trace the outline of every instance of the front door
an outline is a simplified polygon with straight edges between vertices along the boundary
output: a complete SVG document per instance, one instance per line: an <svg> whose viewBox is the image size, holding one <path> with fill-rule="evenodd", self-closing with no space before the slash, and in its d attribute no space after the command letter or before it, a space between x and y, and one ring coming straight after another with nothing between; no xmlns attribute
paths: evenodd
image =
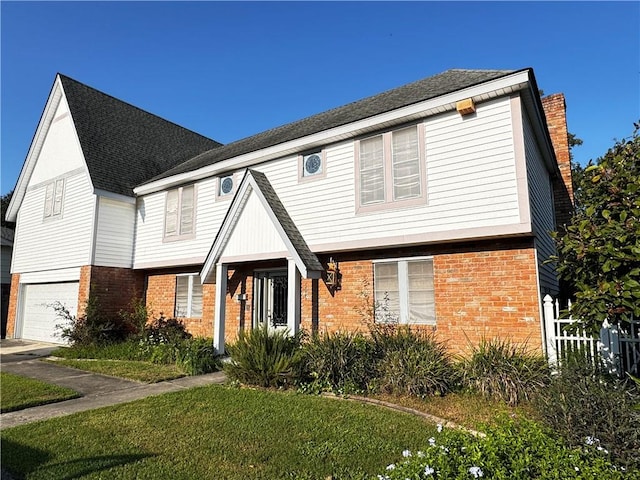
<svg viewBox="0 0 640 480"><path fill-rule="evenodd" d="M288 287L287 280L287 270L274 270L254 272L254 327L258 327L262 326L266 323L271 329L282 330L287 330L287 309L288 305L287 298Z"/></svg>

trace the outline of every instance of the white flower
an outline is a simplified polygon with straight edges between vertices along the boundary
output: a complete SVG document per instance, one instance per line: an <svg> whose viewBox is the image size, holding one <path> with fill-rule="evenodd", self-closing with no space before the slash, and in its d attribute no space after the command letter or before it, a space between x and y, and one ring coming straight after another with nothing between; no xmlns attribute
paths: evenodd
<svg viewBox="0 0 640 480"><path fill-rule="evenodd" d="M442 424L437 424L437 432L440 433L442 432L443 428Z"/></svg>
<svg viewBox="0 0 640 480"><path fill-rule="evenodd" d="M428 475L432 475L435 471L434 468L433 468L428 465L424 467L424 474L428 476Z"/></svg>
<svg viewBox="0 0 640 480"><path fill-rule="evenodd" d="M402 456L406 458L411 457L412 455L410 450L407 449L402 452Z"/></svg>
<svg viewBox="0 0 640 480"><path fill-rule="evenodd" d="M436 444L435 438L433 437L432 437L428 439L428 441L430 445L431 446L435 446Z"/></svg>
<svg viewBox="0 0 640 480"><path fill-rule="evenodd" d="M468 471L472 475L473 475L474 478L478 478L483 477L483 473L480 467L475 466L471 466Z"/></svg>
<svg viewBox="0 0 640 480"><path fill-rule="evenodd" d="M423 458L425 456L424 452L420 451L418 451L417 454L418 457Z"/></svg>
<svg viewBox="0 0 640 480"><path fill-rule="evenodd" d="M574 467L576 472L579 472L581 470L577 467L578 466Z"/></svg>
<svg viewBox="0 0 640 480"><path fill-rule="evenodd" d="M440 448L442 450L446 453L449 453L449 449L448 448L441 445Z"/></svg>
<svg viewBox="0 0 640 480"><path fill-rule="evenodd" d="M394 465L396 464L391 464L386 467L386 469L389 471L394 470L396 466Z"/></svg>
<svg viewBox="0 0 640 480"><path fill-rule="evenodd" d="M378 480L390 480L390 477L381 475L379 475L377 476Z"/></svg>
<svg viewBox="0 0 640 480"><path fill-rule="evenodd" d="M594 444L599 442L600 441L596 438L592 436L587 436L585 439L585 444L588 445L594 445Z"/></svg>

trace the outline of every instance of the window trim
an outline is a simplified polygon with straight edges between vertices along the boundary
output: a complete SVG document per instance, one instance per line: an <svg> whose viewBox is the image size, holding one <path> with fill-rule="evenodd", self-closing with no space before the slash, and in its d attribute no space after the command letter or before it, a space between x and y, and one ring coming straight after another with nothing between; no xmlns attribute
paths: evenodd
<svg viewBox="0 0 640 480"><path fill-rule="evenodd" d="M204 318L204 291L202 283L200 283L201 293L201 315L197 317L192 316L193 302L193 298L194 278L199 277L199 273L184 273L176 275L174 295L174 318ZM187 315L183 316L178 316L178 306L177 302L178 284L178 277L188 277L187 305L186 309Z"/></svg>
<svg viewBox="0 0 640 480"><path fill-rule="evenodd" d="M298 155L298 183L310 182L326 178L326 151L323 149L312 150L303 152ZM321 158L321 166L322 170L320 173L304 176L304 157L308 156L313 154L319 154Z"/></svg>
<svg viewBox="0 0 640 480"><path fill-rule="evenodd" d="M45 193L43 217L43 221L48 221L62 218L64 208L64 200L66 188L66 178L58 178L46 183L45 188ZM51 188L51 201L48 208L47 198L49 188ZM57 199L56 193L58 185L61 185L59 199ZM59 210L56 214L56 207L57 205Z"/></svg>
<svg viewBox="0 0 640 480"><path fill-rule="evenodd" d="M361 214L418 206L425 206L427 202L426 152L425 131L424 122L402 125L395 128L354 140L355 193L355 214ZM421 194L413 198L402 200L393 200L393 169L392 146L392 136L394 132L409 128L414 126L417 128L418 146L419 177L421 189ZM360 142L380 135L383 140L383 155L385 200L374 204L362 205L360 193Z"/></svg>
<svg viewBox="0 0 640 480"><path fill-rule="evenodd" d="M215 184L215 201L226 201L230 200L234 197L237 190L240 179L238 172L229 173L217 176ZM221 180L227 177L232 177L233 183L233 188L231 192L227 194L221 194Z"/></svg>
<svg viewBox="0 0 640 480"><path fill-rule="evenodd" d="M420 256L418 257L384 258L372 261L373 267L373 278L374 276L373 290L374 302L379 301L376 297L376 288L375 284L376 280L375 269L375 264L391 264L395 263L397 265L398 283L398 303L399 307L398 324L403 325L435 327L437 324L437 318L435 304L435 268L433 256ZM434 311L434 321L422 323L409 322L409 307L410 303L409 294L409 287L408 262L419 262L421 261L431 261L433 271L434 283L433 291ZM376 319L374 314L374 321L377 323L383 323Z"/></svg>
<svg viewBox="0 0 640 480"><path fill-rule="evenodd" d="M164 204L163 227L163 242L169 242L192 239L196 237L197 200L198 189L196 184L190 184L171 189L165 191ZM191 233L181 234L180 229L182 222L182 195L184 188L193 187L192 227ZM167 204L169 193L173 191L178 191L177 222L178 233L168 235L166 230L167 226Z"/></svg>

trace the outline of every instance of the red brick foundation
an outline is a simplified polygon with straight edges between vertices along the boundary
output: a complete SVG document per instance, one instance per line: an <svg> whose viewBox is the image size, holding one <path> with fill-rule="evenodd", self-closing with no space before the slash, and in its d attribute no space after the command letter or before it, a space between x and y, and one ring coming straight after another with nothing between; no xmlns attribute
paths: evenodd
<svg viewBox="0 0 640 480"><path fill-rule="evenodd" d="M7 323L6 338L15 338L15 328L17 313L18 294L19 290L20 278L20 274L12 274L11 279L11 286L9 300Z"/></svg>

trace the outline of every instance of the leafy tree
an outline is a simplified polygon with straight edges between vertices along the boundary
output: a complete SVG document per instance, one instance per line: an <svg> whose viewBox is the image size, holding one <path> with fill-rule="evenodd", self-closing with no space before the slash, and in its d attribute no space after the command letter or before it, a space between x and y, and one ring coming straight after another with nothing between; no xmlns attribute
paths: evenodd
<svg viewBox="0 0 640 480"><path fill-rule="evenodd" d="M8 222L4 219L10 202L13 194L13 190L8 193L0 197L1 207L1 226L5 227L6 226L13 228L15 227L15 222Z"/></svg>
<svg viewBox="0 0 640 480"><path fill-rule="evenodd" d="M588 329L595 333L606 318L611 322L627 321L631 315L640 316L640 137L638 133L640 124L636 124L631 138L619 141L595 164L591 163L581 171L582 177L578 179L577 205L570 224L563 235L556 234L558 256L554 258L561 278L574 286L575 300L571 312L575 318L579 318Z"/></svg>

